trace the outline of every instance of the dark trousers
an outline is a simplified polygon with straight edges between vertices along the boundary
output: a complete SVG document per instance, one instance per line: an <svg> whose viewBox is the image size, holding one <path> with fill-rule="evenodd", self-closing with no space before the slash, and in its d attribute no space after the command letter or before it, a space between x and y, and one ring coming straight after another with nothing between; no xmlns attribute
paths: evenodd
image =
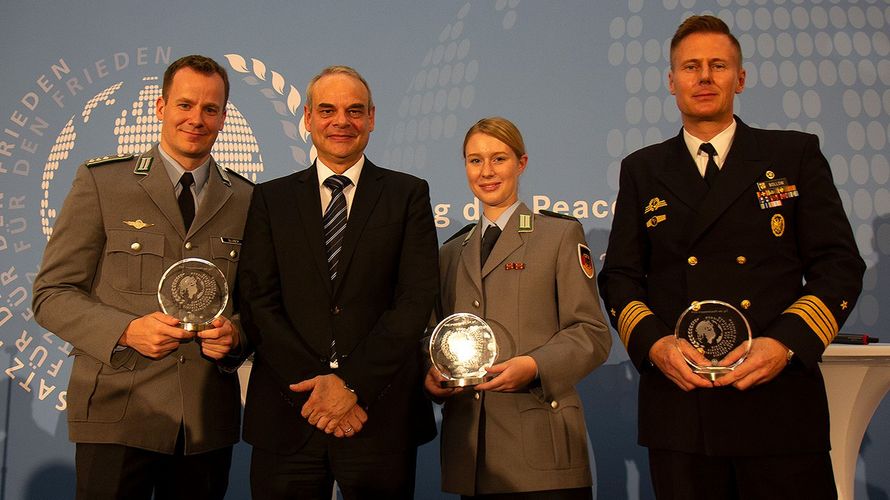
<svg viewBox="0 0 890 500"><path fill-rule="evenodd" d="M461 500L592 500L592 490L589 486L584 488L579 488L526 492L480 495L470 496L462 495Z"/></svg>
<svg viewBox="0 0 890 500"><path fill-rule="evenodd" d="M715 457L671 451L649 449L650 472L656 497L662 500L837 500L837 493L829 453L796 454L773 456L741 457Z"/></svg>
<svg viewBox="0 0 890 500"><path fill-rule="evenodd" d="M337 439L359 439L355 438L337 438L319 431L314 433L307 443L299 452L289 455L281 455L254 447L252 452L250 477L252 497L258 500L292 499L311 500L330 500L335 479L345 500L374 499L412 499L414 494L416 455L416 448L394 452L377 452L353 446L345 447Z"/></svg>
<svg viewBox="0 0 890 500"><path fill-rule="evenodd" d="M153 493L156 500L178 499L187 500L222 500L227 489L233 446L195 455L184 455L182 449L182 433L180 432L175 453L171 455L115 444L77 443L75 460L77 481L76 500L150 500Z"/></svg>

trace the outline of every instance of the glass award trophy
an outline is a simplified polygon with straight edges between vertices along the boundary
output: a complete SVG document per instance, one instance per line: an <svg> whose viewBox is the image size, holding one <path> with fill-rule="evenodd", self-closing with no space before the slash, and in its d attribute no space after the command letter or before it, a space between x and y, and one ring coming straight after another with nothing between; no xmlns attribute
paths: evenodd
<svg viewBox="0 0 890 500"><path fill-rule="evenodd" d="M716 300L695 301L682 313L675 327L675 337L678 341L682 339L688 342L709 361L710 365L701 366L691 360L681 351L686 361L694 372L712 381L730 372L743 362L750 350L751 342L751 330L748 321L740 311L728 303ZM721 360L730 352L744 344L746 352L740 359L728 366L718 366Z"/></svg>
<svg viewBox="0 0 890 500"><path fill-rule="evenodd" d="M159 283L157 295L161 309L164 313L179 319L183 329L193 332L206 329L211 322L222 314L228 301L228 287L225 277L219 268L207 260L196 258L187 258L172 264L164 273Z"/></svg>
<svg viewBox="0 0 890 500"><path fill-rule="evenodd" d="M447 379L441 382L441 387L464 387L476 385L492 378L485 370L494 364L498 354L498 345L491 327L482 319L470 313L456 313L442 320L435 328L430 338L430 354L432 365Z"/></svg>

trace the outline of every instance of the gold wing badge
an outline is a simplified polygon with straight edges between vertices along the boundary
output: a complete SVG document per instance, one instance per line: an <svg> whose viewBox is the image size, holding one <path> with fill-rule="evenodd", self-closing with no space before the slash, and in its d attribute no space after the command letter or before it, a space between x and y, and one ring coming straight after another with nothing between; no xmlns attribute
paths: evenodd
<svg viewBox="0 0 890 500"><path fill-rule="evenodd" d="M141 220L142 219L138 219L134 221L130 221L124 220L123 223L134 228L138 230L148 227L154 226L154 223L147 223Z"/></svg>
<svg viewBox="0 0 890 500"><path fill-rule="evenodd" d="M650 200L644 208L644 214L650 213L665 207L668 205L666 201L662 200L658 197L655 197ZM646 225L647 228L652 228L667 219L667 214L658 214L653 216L647 220Z"/></svg>

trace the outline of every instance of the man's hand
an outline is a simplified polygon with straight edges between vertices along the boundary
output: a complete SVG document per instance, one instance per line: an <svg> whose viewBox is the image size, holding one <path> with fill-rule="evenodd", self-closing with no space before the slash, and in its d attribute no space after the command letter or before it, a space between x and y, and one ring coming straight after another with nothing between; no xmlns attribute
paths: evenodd
<svg viewBox="0 0 890 500"><path fill-rule="evenodd" d="M201 349L203 354L208 357L215 360L221 360L231 352L235 352L239 345L240 340L238 331L234 324L225 317L220 317L213 320L211 324L212 328L197 332L197 336L201 339Z"/></svg>
<svg viewBox="0 0 890 500"><path fill-rule="evenodd" d="M440 386L440 382L447 380L436 368L430 367L424 379L424 389L433 400L441 403L443 400L460 393L465 389L461 387L448 388Z"/></svg>
<svg viewBox="0 0 890 500"><path fill-rule="evenodd" d="M364 424L368 418L366 413L362 407L357 404L338 422L331 421L325 429L325 432L339 438L344 437L349 438L354 436L362 430Z"/></svg>
<svg viewBox="0 0 890 500"><path fill-rule="evenodd" d="M179 320L171 316L158 312L153 313L137 318L130 322L118 341L118 345L132 348L144 356L154 359L160 359L166 356L178 348L180 342L191 340L195 334L179 328Z"/></svg>
<svg viewBox="0 0 890 500"><path fill-rule="evenodd" d="M517 392L523 390L534 380L537 375L537 365L534 359L530 356L517 356L506 361L492 366L487 369L488 374L494 374L495 378L487 382L475 386L475 390L480 391L507 392Z"/></svg>
<svg viewBox="0 0 890 500"><path fill-rule="evenodd" d="M684 340L677 341L674 337L669 335L661 338L653 344L649 351L649 360L657 367L672 381L683 390L688 392L696 388L709 388L714 386L711 382L693 372L682 355L701 366L711 365L709 361L690 344Z"/></svg>
<svg viewBox="0 0 890 500"><path fill-rule="evenodd" d="M784 369L788 362L787 358L788 348L777 340L769 337L757 337L752 340L750 352L745 360L731 372L717 379L715 386L732 386L740 390L745 390L751 387L768 382L774 378ZM740 359L744 354L744 344L730 352L721 362L720 366L728 366Z"/></svg>
<svg viewBox="0 0 890 500"><path fill-rule="evenodd" d="M335 374L327 374L318 376L289 386L293 392L306 392L311 391L309 398L302 408L301 415L317 428L324 431L332 421L335 426L339 426L346 415L357 403L357 397L354 393L347 389L343 380Z"/></svg>

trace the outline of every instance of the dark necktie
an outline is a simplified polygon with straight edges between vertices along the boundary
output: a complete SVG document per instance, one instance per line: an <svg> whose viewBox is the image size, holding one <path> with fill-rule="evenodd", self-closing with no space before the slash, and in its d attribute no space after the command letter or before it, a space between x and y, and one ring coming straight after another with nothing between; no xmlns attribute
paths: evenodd
<svg viewBox="0 0 890 500"><path fill-rule="evenodd" d="M717 154L715 148L709 143L703 143L700 147L699 151L706 153L708 156L708 161L706 166L704 179L710 188L712 187L719 172L719 169L714 158Z"/></svg>
<svg viewBox="0 0 890 500"><path fill-rule="evenodd" d="M333 175L324 180L323 185L331 190L332 197L323 217L323 230L328 263L331 282L337 277L337 267L342 247L342 243L347 220L347 204L343 189L353 183L348 177L341 175Z"/></svg>
<svg viewBox="0 0 890 500"><path fill-rule="evenodd" d="M496 225L490 225L485 231L482 240L481 245L480 262L483 267L501 233L501 229Z"/></svg>
<svg viewBox="0 0 890 500"><path fill-rule="evenodd" d="M190 188L194 181L192 173L186 172L181 177L179 182L182 187L181 191L178 197L178 203L186 231L187 233L193 221L195 214L195 201Z"/></svg>

